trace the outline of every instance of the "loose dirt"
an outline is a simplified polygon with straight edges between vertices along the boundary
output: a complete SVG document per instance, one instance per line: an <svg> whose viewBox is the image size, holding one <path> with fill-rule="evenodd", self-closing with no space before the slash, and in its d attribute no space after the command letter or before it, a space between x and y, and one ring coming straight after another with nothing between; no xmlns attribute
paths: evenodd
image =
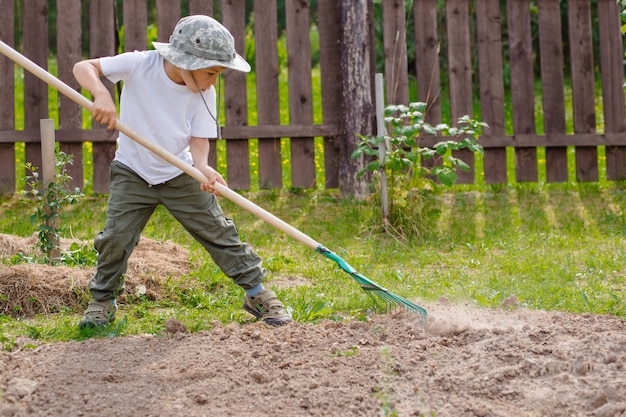
<svg viewBox="0 0 626 417"><path fill-rule="evenodd" d="M216 325L212 330L189 334L174 316L161 336L144 335L41 345L0 354L0 416L440 416L586 416L609 417L626 416L626 322L619 317L526 310L511 296L500 309L485 309L450 303L444 298L425 306L430 314L425 327L418 317L403 310L369 317L366 321L328 321L271 328L261 323ZM169 245L169 267L185 269L187 252ZM133 256L143 267L135 271L142 271L153 264L155 253L138 251ZM17 282L21 271L4 266L0 275L0 283ZM149 282L151 273L134 272L139 286ZM75 287L85 285L74 271ZM68 271L61 280L67 288Z"/></svg>

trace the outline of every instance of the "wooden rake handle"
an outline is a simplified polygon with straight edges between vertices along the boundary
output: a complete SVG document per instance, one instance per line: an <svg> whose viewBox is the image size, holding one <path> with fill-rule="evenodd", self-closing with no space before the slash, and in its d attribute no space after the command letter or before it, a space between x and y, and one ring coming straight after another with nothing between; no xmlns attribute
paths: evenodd
<svg viewBox="0 0 626 417"><path fill-rule="evenodd" d="M213 188L220 194L264 221L309 247L315 250L322 245L310 237L257 205L224 185L216 182ZM93 108L93 104L90 100L8 45L0 40L0 52L7 57L73 101L91 112ZM133 140L202 183L208 182L208 178L198 169L180 159L159 145L153 143L134 130L117 119L115 127Z"/></svg>

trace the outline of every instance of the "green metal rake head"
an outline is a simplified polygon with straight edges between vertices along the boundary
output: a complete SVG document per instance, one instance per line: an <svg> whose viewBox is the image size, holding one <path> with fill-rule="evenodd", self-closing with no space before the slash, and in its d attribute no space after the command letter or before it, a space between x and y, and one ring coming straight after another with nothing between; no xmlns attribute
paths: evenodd
<svg viewBox="0 0 626 417"><path fill-rule="evenodd" d="M427 316L427 311L423 308L391 292L387 289L381 286L359 273L350 265L344 260L336 254L320 244L315 250L326 257L335 261L341 269L348 273L371 297L373 294L383 299L386 303L399 305L420 316L423 322L425 323ZM373 298L375 302L377 300Z"/></svg>

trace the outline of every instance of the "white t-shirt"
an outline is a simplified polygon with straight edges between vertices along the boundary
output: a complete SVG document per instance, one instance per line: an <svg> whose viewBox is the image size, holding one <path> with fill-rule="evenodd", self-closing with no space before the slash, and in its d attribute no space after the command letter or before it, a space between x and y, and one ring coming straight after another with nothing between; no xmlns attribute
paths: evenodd
<svg viewBox="0 0 626 417"><path fill-rule="evenodd" d="M124 53L116 56L101 58L100 63L104 75L112 82L124 81L121 95L120 120L150 141L160 146L191 165L192 159L189 150L190 137L213 138L217 137L217 126L211 114L216 115L216 100L215 91L213 87L203 93L211 113L206 108L199 93L193 93L187 86L174 83L167 75L164 69L164 59L157 51L149 51ZM115 159L132 169L149 184L160 184L177 176L183 171L162 159L120 132Z"/></svg>

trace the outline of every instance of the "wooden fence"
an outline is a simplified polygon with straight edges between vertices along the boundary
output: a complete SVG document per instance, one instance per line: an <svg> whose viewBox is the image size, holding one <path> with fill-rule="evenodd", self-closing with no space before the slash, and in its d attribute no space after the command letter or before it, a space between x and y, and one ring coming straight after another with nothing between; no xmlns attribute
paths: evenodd
<svg viewBox="0 0 626 417"><path fill-rule="evenodd" d="M323 161L324 187L354 192L357 162L349 160L358 134L372 134L374 77L377 56L383 56L387 103L406 104L412 101L428 102L427 121L452 123L464 114L476 116L490 125L479 140L485 149L482 167L476 167L474 154L458 153L473 169L459 177L461 182L474 183L477 168L484 173L484 182L539 181L538 167L544 163L547 182L568 181L568 154L574 152L576 179L596 182L603 162L608 181L626 179L626 137L624 91L624 43L620 31L619 9L615 0L567 0L567 22L563 21L559 0L540 0L534 13L529 0L509 0L502 9L500 0L411 0L382 0L382 13L374 15L372 0L318 0L316 13L311 14L309 0L253 0L254 24L257 125L249 124L248 93L245 74L230 71L224 75L225 123L223 130L227 176L231 188L283 187L284 167L290 167L290 186L302 188L315 187L318 180L316 158ZM166 41L185 6L190 14L216 15L233 33L238 51L246 50L246 2L242 0L156 0L156 22L148 22L147 0L124 0L123 10L116 13L114 0L91 1L57 0L56 42L58 78L78 89L71 73L72 65L81 58L81 40L88 35L90 57L116 54L122 31L124 50L145 49L148 44L146 27L155 24L159 41ZM16 130L14 67L6 58L0 56L0 193L13 193L16 188L16 143L24 143L26 160L41 166L39 120L49 117L47 85L27 73L24 77L24 129ZM81 110L72 101L59 97L57 139L62 150L76 157L70 172L76 186L84 186L83 142L93 143L92 179L94 192L108 192L108 166L115 153L115 133L98 126L83 131ZM17 49L45 69L49 61L48 0L21 1L23 39ZM280 123L278 54L277 2L285 2L289 124ZM310 26L316 24L319 35L322 123L313 123L313 95ZM0 0L0 39L13 46L15 37L15 0ZM414 31L415 67L408 68L407 29ZM375 52L375 26L382 26L383 55ZM251 161L250 138L258 139L258 161ZM258 184L251 184L251 163L258 165ZM570 73L564 73L564 51L569 50ZM88 18L89 34L81 34L82 18ZM514 155L514 177L510 177L509 149ZM571 90L573 109L567 109L565 96ZM216 146L212 146L210 164L217 163ZM432 145L437 138L422 138L423 146ZM535 80L535 63L540 61L540 78ZM543 131L537 130L537 117L543 119ZM538 153L545 148L545 161L538 161ZM316 144L315 138L323 138L323 151ZM599 160L598 151L602 149L607 160ZM567 118L573 119L573 128L567 128ZM282 154L288 142L289 155ZM542 94L536 98L537 84Z"/></svg>

